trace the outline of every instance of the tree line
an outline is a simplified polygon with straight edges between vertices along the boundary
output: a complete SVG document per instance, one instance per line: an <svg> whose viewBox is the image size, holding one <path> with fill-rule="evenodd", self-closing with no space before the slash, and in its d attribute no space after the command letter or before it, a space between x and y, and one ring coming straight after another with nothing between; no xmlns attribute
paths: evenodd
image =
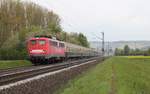
<svg viewBox="0 0 150 94"><path fill-rule="evenodd" d="M136 56L141 55L146 56L150 56L150 48L147 50L143 50L136 48L137 49L132 49L127 45L125 45L123 49L116 48L115 51L115 55L118 56Z"/></svg>
<svg viewBox="0 0 150 94"><path fill-rule="evenodd" d="M60 23L61 23L61 20L58 15L51 11L36 4L31 2L25 2L18 0L0 0L0 58L1 60L16 59L23 59L27 58L26 44L26 40L31 37L38 35L50 35L58 37L60 40L65 41L72 43L73 43L87 47L89 47L89 44L85 36L81 33L66 33L66 32L62 30Z"/></svg>

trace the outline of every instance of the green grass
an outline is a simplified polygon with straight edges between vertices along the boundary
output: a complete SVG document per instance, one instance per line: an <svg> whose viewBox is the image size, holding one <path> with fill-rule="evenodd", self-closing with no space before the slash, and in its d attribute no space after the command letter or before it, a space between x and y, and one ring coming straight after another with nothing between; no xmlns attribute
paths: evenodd
<svg viewBox="0 0 150 94"><path fill-rule="evenodd" d="M32 63L26 60L14 60L10 61L0 61L0 69L4 69L13 68L27 66L31 66L32 64Z"/></svg>
<svg viewBox="0 0 150 94"><path fill-rule="evenodd" d="M124 57L113 57L96 66L96 68L95 68L75 79L69 82L65 89L61 89L59 93L62 94L150 94L150 59L145 58L141 58L135 57L136 58ZM137 58L139 59L134 59Z"/></svg>
<svg viewBox="0 0 150 94"><path fill-rule="evenodd" d="M131 59L150 59L150 56L124 56Z"/></svg>

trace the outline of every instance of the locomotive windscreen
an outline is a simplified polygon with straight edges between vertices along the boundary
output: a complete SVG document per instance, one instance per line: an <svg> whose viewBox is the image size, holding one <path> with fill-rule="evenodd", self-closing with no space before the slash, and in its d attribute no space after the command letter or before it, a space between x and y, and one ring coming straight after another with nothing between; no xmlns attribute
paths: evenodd
<svg viewBox="0 0 150 94"><path fill-rule="evenodd" d="M41 45L45 45L46 43L46 41L44 40L39 40L39 44Z"/></svg>
<svg viewBox="0 0 150 94"><path fill-rule="evenodd" d="M36 44L36 40L31 40L31 44L34 45Z"/></svg>

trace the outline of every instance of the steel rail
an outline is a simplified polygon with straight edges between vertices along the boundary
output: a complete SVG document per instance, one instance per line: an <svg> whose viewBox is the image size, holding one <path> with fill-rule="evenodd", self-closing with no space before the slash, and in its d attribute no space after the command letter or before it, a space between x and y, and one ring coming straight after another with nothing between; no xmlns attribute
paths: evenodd
<svg viewBox="0 0 150 94"><path fill-rule="evenodd" d="M20 67L12 68L4 69L0 69L0 75L6 74L10 73L8 74L20 71L21 71L29 70L34 69L38 68L37 69L39 68L43 68L43 67L56 65L60 63L71 62L76 61L74 60L69 60L71 59L61 62L58 62L44 65L33 66L35 65L30 66Z"/></svg>

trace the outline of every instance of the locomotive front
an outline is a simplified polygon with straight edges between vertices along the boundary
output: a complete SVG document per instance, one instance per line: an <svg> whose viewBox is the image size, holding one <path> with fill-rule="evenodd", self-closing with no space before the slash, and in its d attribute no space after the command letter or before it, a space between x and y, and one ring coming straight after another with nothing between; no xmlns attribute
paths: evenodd
<svg viewBox="0 0 150 94"><path fill-rule="evenodd" d="M44 61L46 58L48 54L48 49L49 51L48 47L49 49L48 45L49 47L48 43L48 39L46 38L33 38L29 39L27 43L28 53L31 61L33 62Z"/></svg>

